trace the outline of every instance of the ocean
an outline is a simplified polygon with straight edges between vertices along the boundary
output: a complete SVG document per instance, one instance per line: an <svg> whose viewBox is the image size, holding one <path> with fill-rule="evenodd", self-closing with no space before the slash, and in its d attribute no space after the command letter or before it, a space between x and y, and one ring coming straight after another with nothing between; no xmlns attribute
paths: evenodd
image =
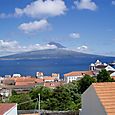
<svg viewBox="0 0 115 115"><path fill-rule="evenodd" d="M18 73L24 76L31 75L31 76L35 76L36 72L39 72L40 71L45 73L45 75L51 75L51 73L55 73L53 72L60 73L63 77L63 74L68 72L80 70L87 70L89 69L89 65L92 63L93 63L98 59L94 58L74 58L69 59L45 59L23 60L0 60L0 76L10 75ZM109 63L115 60L115 58L113 58L107 57L109 58L104 57L99 59L101 60L99 61L102 61L104 63Z"/></svg>

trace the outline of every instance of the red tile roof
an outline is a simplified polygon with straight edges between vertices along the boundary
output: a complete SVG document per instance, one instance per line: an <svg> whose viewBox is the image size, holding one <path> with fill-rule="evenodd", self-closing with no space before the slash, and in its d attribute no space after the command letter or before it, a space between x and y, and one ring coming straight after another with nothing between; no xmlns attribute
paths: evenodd
<svg viewBox="0 0 115 115"><path fill-rule="evenodd" d="M40 79L39 78L35 79L35 82L38 83L42 83L43 81L43 79Z"/></svg>
<svg viewBox="0 0 115 115"><path fill-rule="evenodd" d="M23 85L31 85L36 83L32 81L33 82L16 82L15 84L16 86Z"/></svg>
<svg viewBox="0 0 115 115"><path fill-rule="evenodd" d="M65 77L72 76L80 76L87 75L91 75L91 76L95 74L91 71L74 71L66 74L64 74Z"/></svg>
<svg viewBox="0 0 115 115"><path fill-rule="evenodd" d="M3 81L8 80L6 81L10 80L8 81L13 80L15 81L15 85L28 85L38 83L42 83L43 81L44 80L39 78L25 77L19 77L15 78L14 77L10 78L7 78Z"/></svg>
<svg viewBox="0 0 115 115"><path fill-rule="evenodd" d="M9 110L17 104L14 103L1 103L0 106L0 115L2 115Z"/></svg>
<svg viewBox="0 0 115 115"><path fill-rule="evenodd" d="M115 76L113 76L112 77L115 81Z"/></svg>
<svg viewBox="0 0 115 115"><path fill-rule="evenodd" d="M115 115L115 82L106 82L104 83L93 83L92 85L94 88L98 97L100 100L100 101L105 109L105 110L107 113L107 115Z"/></svg>
<svg viewBox="0 0 115 115"><path fill-rule="evenodd" d="M48 83L44 83L45 88L46 87L53 88L64 85L64 82L46 82Z"/></svg>

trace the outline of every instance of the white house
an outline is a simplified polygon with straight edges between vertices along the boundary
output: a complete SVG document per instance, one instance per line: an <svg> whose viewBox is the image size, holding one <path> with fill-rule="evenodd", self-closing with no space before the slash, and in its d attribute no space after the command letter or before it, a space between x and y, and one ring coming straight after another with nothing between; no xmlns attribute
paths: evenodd
<svg viewBox="0 0 115 115"><path fill-rule="evenodd" d="M114 79L115 81L115 72L114 72L110 74L110 77Z"/></svg>
<svg viewBox="0 0 115 115"><path fill-rule="evenodd" d="M21 77L21 74L13 74L12 77Z"/></svg>
<svg viewBox="0 0 115 115"><path fill-rule="evenodd" d="M0 106L0 115L17 115L17 104L13 103L1 103Z"/></svg>
<svg viewBox="0 0 115 115"><path fill-rule="evenodd" d="M12 90L11 89L1 88L0 89L0 95L4 97L6 97L11 96L12 92Z"/></svg>
<svg viewBox="0 0 115 115"><path fill-rule="evenodd" d="M101 71L103 69L104 69L109 65L105 63L100 62L102 61L97 60L95 63L91 63L89 67L89 70L94 71L96 71L94 72L98 74L100 70Z"/></svg>
<svg viewBox="0 0 115 115"><path fill-rule="evenodd" d="M91 71L75 71L68 73L64 74L64 81L67 83L77 80L79 80L85 76L83 75L88 75L93 76L95 74Z"/></svg>
<svg viewBox="0 0 115 115"><path fill-rule="evenodd" d="M96 76L102 69L106 69L106 71L111 72L109 73L115 72L115 69L109 65L105 63L103 63L98 60L93 64L93 63L90 64L89 69L89 70L93 71Z"/></svg>
<svg viewBox="0 0 115 115"><path fill-rule="evenodd" d="M102 65L102 62L100 60L96 60L95 65L95 66Z"/></svg>
<svg viewBox="0 0 115 115"><path fill-rule="evenodd" d="M42 78L43 80L44 74L43 72L36 72L36 77L38 78Z"/></svg>
<svg viewBox="0 0 115 115"><path fill-rule="evenodd" d="M2 81L3 80L5 79L2 77L0 77L0 85Z"/></svg>
<svg viewBox="0 0 115 115"><path fill-rule="evenodd" d="M115 82L107 82L103 83L93 83L82 95L82 108L80 110L80 115L115 115Z"/></svg>
<svg viewBox="0 0 115 115"><path fill-rule="evenodd" d="M107 70L105 71L114 72L115 72L115 69L109 65L105 68Z"/></svg>
<svg viewBox="0 0 115 115"><path fill-rule="evenodd" d="M114 72L110 74L111 77L115 77L115 72Z"/></svg>
<svg viewBox="0 0 115 115"><path fill-rule="evenodd" d="M52 73L52 77L53 77L59 81L60 79L60 74L58 73Z"/></svg>
<svg viewBox="0 0 115 115"><path fill-rule="evenodd" d="M43 80L45 82L54 82L56 80L55 77L47 76L48 77L44 77Z"/></svg>

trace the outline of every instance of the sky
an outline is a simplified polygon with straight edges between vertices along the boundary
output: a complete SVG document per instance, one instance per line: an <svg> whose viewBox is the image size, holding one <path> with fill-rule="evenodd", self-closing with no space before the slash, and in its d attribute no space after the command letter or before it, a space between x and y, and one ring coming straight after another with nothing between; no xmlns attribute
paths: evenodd
<svg viewBox="0 0 115 115"><path fill-rule="evenodd" d="M102 55L115 56L115 46L114 48L115 42L115 0L1 0L0 3L0 56L23 52L28 51L48 49L51 49L58 48L54 45L50 45L47 43L51 42L55 42L59 43L63 45L69 49L81 52L93 54L98 54Z"/></svg>

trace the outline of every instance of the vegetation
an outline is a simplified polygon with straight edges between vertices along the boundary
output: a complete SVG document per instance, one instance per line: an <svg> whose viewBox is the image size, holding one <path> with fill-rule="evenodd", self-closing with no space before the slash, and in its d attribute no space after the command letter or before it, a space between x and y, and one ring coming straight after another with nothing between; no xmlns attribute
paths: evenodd
<svg viewBox="0 0 115 115"><path fill-rule="evenodd" d="M25 110L30 109L34 109L36 104L36 100L34 99L38 98L38 94L40 94L41 100L41 109L50 110L78 110L80 107L80 94L78 92L78 84L77 82L74 82L67 84L63 86L58 87L54 89L47 88L43 86L39 86L35 88L32 89L29 93L30 94L18 94L14 93L14 95L13 95L9 98L9 102L19 103L18 104L18 109L23 109ZM23 102L27 102L28 103L23 103ZM33 100L35 101L30 101Z"/></svg>
<svg viewBox="0 0 115 115"><path fill-rule="evenodd" d="M18 103L18 109L25 109L23 110L30 109L35 109L35 106L37 109L37 100L39 96L38 94L40 94L41 102L40 100L41 105L41 109L50 110L60 110L58 111L65 110L70 110L74 111L79 109L81 106L81 95L92 83L97 82L106 82L113 81L110 76L108 72L106 70L102 70L96 77L92 77L88 75L85 75L81 80L77 81L73 81L72 83L66 84L63 86L58 87L54 89L47 88L43 86L39 86L35 88L34 88L27 94L16 94L15 90L14 92L13 90L13 95L9 98L9 102L14 102ZM25 102L26 102L27 100L27 103L22 103ZM32 101L33 100L35 101Z"/></svg>
<svg viewBox="0 0 115 115"><path fill-rule="evenodd" d="M97 76L97 82L109 82L114 81L110 76L109 72L104 69L102 71L101 70Z"/></svg>
<svg viewBox="0 0 115 115"><path fill-rule="evenodd" d="M79 93L83 94L82 93L93 83L97 81L96 80L95 78L88 75L85 75L82 79L78 81L79 87L78 86Z"/></svg>
<svg viewBox="0 0 115 115"><path fill-rule="evenodd" d="M31 104L31 99L29 95L27 94L20 94L16 95L12 95L9 99L9 103L10 102L18 103L18 109L26 110L30 109L32 105ZM24 103L23 105L23 102L25 102L28 101L28 103ZM21 105L21 103L22 103L22 104Z"/></svg>

